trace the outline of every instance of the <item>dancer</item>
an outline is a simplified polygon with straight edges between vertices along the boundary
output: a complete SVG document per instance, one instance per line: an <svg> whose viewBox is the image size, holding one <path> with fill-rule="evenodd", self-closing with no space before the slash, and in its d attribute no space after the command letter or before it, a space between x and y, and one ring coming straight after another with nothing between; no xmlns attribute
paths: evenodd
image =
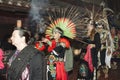
<svg viewBox="0 0 120 80"><path fill-rule="evenodd" d="M87 61L92 74L91 77L91 79L95 80L96 77L97 79L97 74L96 73L98 72L96 72L98 64L98 56L97 58L98 54L98 50L99 51L101 47L100 34L96 31L95 26L96 28L95 22L92 20L90 20L87 26L87 30L88 30L87 34L88 38L87 37L84 41L88 43L87 51L85 57L83 58ZM89 57L89 61L88 59Z"/></svg>

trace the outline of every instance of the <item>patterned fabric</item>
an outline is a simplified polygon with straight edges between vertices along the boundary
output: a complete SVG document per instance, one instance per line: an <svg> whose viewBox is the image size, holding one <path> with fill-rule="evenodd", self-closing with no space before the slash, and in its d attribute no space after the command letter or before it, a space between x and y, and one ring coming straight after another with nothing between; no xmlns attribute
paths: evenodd
<svg viewBox="0 0 120 80"><path fill-rule="evenodd" d="M48 49L48 53L50 49L51 51L51 52L49 56L48 63L48 72L50 72L50 77L51 75L52 79L57 80L67 80L67 74L65 68L64 59L65 49L70 47L70 44L68 40L64 38L60 38L58 42L57 42L54 40L51 41L51 45L49 45Z"/></svg>
<svg viewBox="0 0 120 80"><path fill-rule="evenodd" d="M51 53L50 57L49 55L48 67L48 71L49 71L51 76L53 79L54 80L67 80L67 75L64 65L64 59L62 58L60 58L56 56Z"/></svg>
<svg viewBox="0 0 120 80"><path fill-rule="evenodd" d="M21 79L19 80L29 80L29 68L27 66L23 72L22 71Z"/></svg>
<svg viewBox="0 0 120 80"><path fill-rule="evenodd" d="M83 77L87 77L88 75L88 70L87 65L83 64L81 64L79 68L79 74Z"/></svg>

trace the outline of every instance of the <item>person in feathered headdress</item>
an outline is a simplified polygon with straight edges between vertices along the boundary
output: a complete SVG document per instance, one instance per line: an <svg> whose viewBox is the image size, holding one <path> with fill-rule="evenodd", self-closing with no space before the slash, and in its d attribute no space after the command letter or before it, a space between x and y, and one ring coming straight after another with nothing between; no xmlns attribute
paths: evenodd
<svg viewBox="0 0 120 80"><path fill-rule="evenodd" d="M55 68L51 68L52 67L54 66L50 66L50 71L52 76L53 77L57 80L60 80L58 79L63 80L67 80L67 75L66 70L68 69L65 69L65 64L64 63L65 59L64 58L66 57L65 54L66 49L69 49L70 47L70 43L68 39L64 37L64 33L62 29L60 27L57 27L53 28L52 32L53 36L52 34L53 39L51 40L47 39L43 40L48 43L49 47L48 46L48 51L51 52L51 55L56 58L54 60L53 57L51 61L51 56L49 56L50 65L51 65L51 62L55 62L56 66L56 70ZM71 64L73 64L72 61ZM62 73L59 72L62 71ZM69 54L71 55L70 52ZM72 56L71 59L73 58ZM70 65L69 67L71 67Z"/></svg>
<svg viewBox="0 0 120 80"><path fill-rule="evenodd" d="M84 58L86 59L85 60L88 62L89 66L90 71L91 70L96 72L95 68L97 69L97 68L98 57L97 57L99 50L100 52L101 47L101 43L102 39L100 38L100 34L98 32L96 28L97 24L97 22L103 21L103 23L104 21L106 25L105 28L108 32L108 39L106 40L107 42L106 41L107 45L106 43L107 48L106 49L106 53L109 55L105 55L106 59L105 58L106 65L110 67L110 62L111 54L113 51L113 41L111 37L110 29L109 28L109 24L107 18L108 16L107 11L110 11L111 13L112 10L108 8L104 8L106 7L102 8L100 6L100 9L95 10L95 8L94 4L92 10L86 9L87 10L83 12L85 12L82 17L80 21L82 22L80 22L81 26L76 28L81 29L79 28L84 26L82 25L86 25L87 22L88 26L87 24L88 32L87 36L89 37L89 40L87 40L83 41L88 43L88 45L87 49L92 50L87 52L89 53L90 51L91 53L91 57L89 54L85 54L88 56ZM96 80L97 76L94 76L95 80ZM91 64L91 59L92 57L92 62ZM93 69L93 67L95 67L94 70ZM80 32L76 33L79 34L79 33ZM109 52L110 54L110 55L108 54ZM92 63L93 66L91 66ZM109 42L110 44L107 43ZM92 21L92 25L91 23Z"/></svg>
<svg viewBox="0 0 120 80"><path fill-rule="evenodd" d="M86 40L84 41L88 43L87 50L87 51L84 57L84 60L88 62L88 65L90 70L92 74L91 79L94 79L96 77L95 73L96 75L97 64L98 66L97 62L98 64L98 59L97 54L98 56L98 52L100 49L101 45L100 34L96 31L95 27L96 29L96 25L94 21L92 20L91 19L88 23L87 28L88 30L87 34L88 38L84 39Z"/></svg>
<svg viewBox="0 0 120 80"><path fill-rule="evenodd" d="M59 80L67 80L67 73L73 69L73 54L71 49L69 39L67 38L74 39L76 36L76 27L77 23L76 16L79 14L74 13L72 15L70 11L68 7L68 12L66 12L67 7L66 9L62 9L61 8L61 13L57 13L61 15L57 15L59 16L54 18L52 17L50 17L54 19L52 20L51 18L50 21L51 23L49 25L46 30L46 36L48 36L54 39L45 39L44 42L48 43L49 47L48 46L48 51L52 53L50 54L53 55L49 57L49 61L50 63L48 64L51 64L51 62L56 64L55 68L51 67L51 65L49 65L50 68L49 69L50 73L52 73L54 72L54 74L51 74L54 79ZM65 11L64 13L66 13L66 17L63 13L63 10ZM54 56L55 58L52 57ZM71 9L73 9L72 7ZM71 14L71 18L70 16ZM52 59L54 60L51 60Z"/></svg>
<svg viewBox="0 0 120 80"><path fill-rule="evenodd" d="M69 48L70 46L69 40L65 38L62 37L64 33L63 30L58 27L55 27L52 31L53 36L52 34L53 40L45 39L44 42L48 43L49 47L48 48L49 52L51 52L50 56L49 57L49 70L48 74L49 72L48 78L50 79L51 76L53 79L60 80L58 79L63 80L67 80L67 74L64 66L64 62L65 50ZM53 65L56 64L56 66Z"/></svg>

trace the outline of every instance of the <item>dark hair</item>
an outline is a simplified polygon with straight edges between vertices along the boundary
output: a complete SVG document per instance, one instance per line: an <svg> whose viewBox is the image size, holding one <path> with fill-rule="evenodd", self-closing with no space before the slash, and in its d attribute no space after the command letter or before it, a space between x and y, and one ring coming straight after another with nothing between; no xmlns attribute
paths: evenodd
<svg viewBox="0 0 120 80"><path fill-rule="evenodd" d="M26 43L28 43L28 40L29 42L31 35L30 37L30 32L29 31L24 29L25 28L17 28L17 27L13 30L19 30L19 33L20 37L23 37L24 35Z"/></svg>
<svg viewBox="0 0 120 80"><path fill-rule="evenodd" d="M94 36L96 32L95 28L96 28L97 25L96 25L95 21L90 19L88 23L89 25L93 26L93 28L90 35L89 36L91 40L94 40Z"/></svg>

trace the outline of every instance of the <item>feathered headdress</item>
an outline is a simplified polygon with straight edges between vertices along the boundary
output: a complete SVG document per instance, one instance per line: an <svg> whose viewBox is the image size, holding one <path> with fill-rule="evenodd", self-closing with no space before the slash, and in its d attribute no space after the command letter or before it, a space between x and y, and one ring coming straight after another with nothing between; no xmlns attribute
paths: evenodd
<svg viewBox="0 0 120 80"><path fill-rule="evenodd" d="M76 36L76 26L78 26L78 21L79 17L78 19L79 14L78 9L74 7L70 7L66 8L56 8L52 10L54 11L51 11L51 14L49 10L49 20L50 22L46 30L46 34L50 36L52 36L53 29L55 29L57 27L63 30L63 36L65 36L69 38L74 39Z"/></svg>
<svg viewBox="0 0 120 80"><path fill-rule="evenodd" d="M95 23L96 27L98 24L101 24L105 26L104 29L109 30L109 26L107 18L110 14L108 14L108 12L111 13L115 13L109 8L104 8L100 6L99 8L98 6L96 7L93 5L91 8L93 9L87 8L81 8L82 12L80 15L81 15L79 19L80 21L79 22L79 26L75 28L80 31L77 31L77 33L78 37L77 35L78 38L85 35L81 35L83 31L83 34L85 32L86 33L85 29L86 30L87 23L88 24L90 24L91 21ZM82 27L82 31L80 30Z"/></svg>
<svg viewBox="0 0 120 80"><path fill-rule="evenodd" d="M106 13L108 12L115 13L109 8L96 7L95 9L94 4L92 8L92 9L85 8L84 11L82 18L80 20L81 25L89 24L89 21L94 21L96 25L101 23L102 24L106 26L110 25L108 23L107 17L111 14ZM106 28L104 29L109 29L107 28ZM81 27L80 25L79 27Z"/></svg>

